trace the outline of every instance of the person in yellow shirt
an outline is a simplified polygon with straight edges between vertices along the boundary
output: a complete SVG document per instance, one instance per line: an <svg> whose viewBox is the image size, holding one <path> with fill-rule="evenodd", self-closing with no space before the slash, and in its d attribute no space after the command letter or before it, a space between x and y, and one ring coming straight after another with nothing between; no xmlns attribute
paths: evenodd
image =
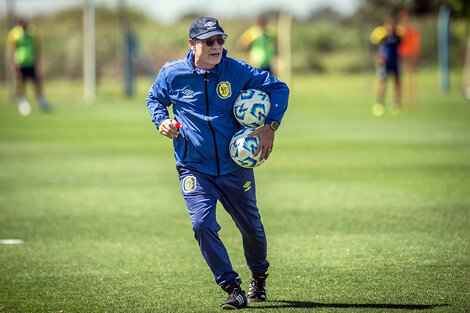
<svg viewBox="0 0 470 313"><path fill-rule="evenodd" d="M400 60L398 52L398 47L403 35L401 28L396 26L394 18L389 15L385 20L384 25L376 27L371 34L369 39L375 50L375 54L377 69L377 95L376 103L372 108L372 112L375 116L379 116L384 113L385 103L385 94L387 78L388 75L393 75L394 79L394 99L392 104L389 108L391 113L394 115L398 114L401 108L401 92L400 69Z"/></svg>
<svg viewBox="0 0 470 313"><path fill-rule="evenodd" d="M250 62L252 66L256 67L269 72L272 74L272 62L275 57L275 41L274 37L267 29L267 20L261 16L258 20L257 24L245 31L238 40L238 46L243 50L249 50L250 58Z"/></svg>
<svg viewBox="0 0 470 313"><path fill-rule="evenodd" d="M31 106L25 94L25 81L32 80L34 84L36 97L41 109L47 113L50 109L50 105L42 90L42 82L38 72L39 52L39 42L36 33L35 27L27 23L25 19L19 18L16 26L12 28L8 34L7 40L8 54L11 69L16 81L16 93L18 100L18 108L21 115L25 116L31 114Z"/></svg>

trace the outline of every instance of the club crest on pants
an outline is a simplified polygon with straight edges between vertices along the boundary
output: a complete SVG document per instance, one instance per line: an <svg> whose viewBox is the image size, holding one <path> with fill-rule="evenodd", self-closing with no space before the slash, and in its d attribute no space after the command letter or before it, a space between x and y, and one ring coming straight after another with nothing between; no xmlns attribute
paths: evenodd
<svg viewBox="0 0 470 313"><path fill-rule="evenodd" d="M196 188L196 180L195 176L189 175L191 176L186 176L183 180L182 186L183 190L184 193L188 193L194 191Z"/></svg>

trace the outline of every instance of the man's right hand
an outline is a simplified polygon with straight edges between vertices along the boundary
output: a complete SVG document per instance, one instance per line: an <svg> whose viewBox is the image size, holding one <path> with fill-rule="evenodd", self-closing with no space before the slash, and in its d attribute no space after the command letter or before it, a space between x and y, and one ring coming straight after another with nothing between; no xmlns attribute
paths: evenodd
<svg viewBox="0 0 470 313"><path fill-rule="evenodd" d="M172 119L166 119L160 124L159 129L158 129L161 134L171 139L177 138L180 133L177 124L180 125L176 120Z"/></svg>

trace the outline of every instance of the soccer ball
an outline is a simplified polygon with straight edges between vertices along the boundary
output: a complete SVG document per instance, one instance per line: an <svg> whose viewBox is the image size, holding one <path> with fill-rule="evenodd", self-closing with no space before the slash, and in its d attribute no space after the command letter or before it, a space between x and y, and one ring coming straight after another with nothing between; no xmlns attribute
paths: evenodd
<svg viewBox="0 0 470 313"><path fill-rule="evenodd" d="M264 92L260 90L252 89L248 89L242 91L235 101L233 107L233 112L235 117L240 124L244 127L251 128L255 128L264 125L265 119L269 112L271 106L270 102L269 95Z"/></svg>
<svg viewBox="0 0 470 313"><path fill-rule="evenodd" d="M260 161L261 153L259 153L255 158L254 153L258 147L259 143L258 137L248 138L246 137L250 134L256 130L253 128L245 128L235 133L231 140L229 147L230 156L231 156L235 163L243 167L248 168L253 168L258 166L262 164L265 160Z"/></svg>

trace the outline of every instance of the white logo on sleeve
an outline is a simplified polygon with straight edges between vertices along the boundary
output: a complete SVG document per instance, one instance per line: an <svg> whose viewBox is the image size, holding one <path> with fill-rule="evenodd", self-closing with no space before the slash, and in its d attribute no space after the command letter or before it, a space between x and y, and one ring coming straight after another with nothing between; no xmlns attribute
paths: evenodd
<svg viewBox="0 0 470 313"><path fill-rule="evenodd" d="M193 98L194 96L194 91L188 88L184 90L181 93L184 95L183 98Z"/></svg>

